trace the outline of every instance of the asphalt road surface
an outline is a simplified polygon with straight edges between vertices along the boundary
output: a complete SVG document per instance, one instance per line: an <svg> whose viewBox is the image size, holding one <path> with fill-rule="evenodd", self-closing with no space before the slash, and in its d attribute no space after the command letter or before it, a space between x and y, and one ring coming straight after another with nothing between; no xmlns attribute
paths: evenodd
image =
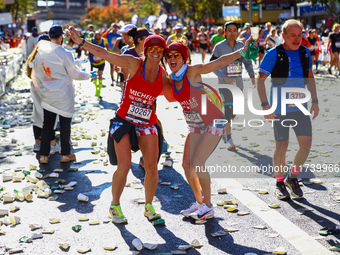
<svg viewBox="0 0 340 255"><path fill-rule="evenodd" d="M53 201L33 195L33 201L5 203L1 202L0 209L8 209L11 204L21 208L15 212L10 212L9 216L21 217L18 225L1 225L0 254L9 248L21 247L24 254L78 254L77 249L85 250L91 248L88 254L133 254L136 250L132 243L133 239L138 238L144 243L159 244L155 250L141 249L140 254L168 254L176 250L179 245L186 245L197 239L203 247L187 249L186 254L271 254L281 246L288 254L313 254L317 255L336 254L328 249L339 243L340 234L323 237L317 233L323 227L332 228L339 224L339 213L340 179L339 174L340 94L335 77L317 77L317 87L321 113L313 122L313 146L302 176L304 180L310 180L312 184L302 186L305 198L286 202L274 198L275 180L271 169L273 152L275 147L272 126L260 116L253 116L245 105L245 115L236 117L232 130L233 139L238 148L236 152L228 151L222 139L206 164L212 167L212 199L216 216L203 224L197 224L192 220L183 217L180 212L194 202L194 197L185 177L181 163L184 142L188 131L179 104L167 102L162 96L157 100L157 113L163 125L165 137L170 146L169 150L174 161L173 167L163 167L164 157L159 162L159 183L153 204L165 221L165 226L153 226L143 215L144 205L139 203L144 199L144 170L138 165L140 152L132 153L132 163L126 187L121 198L121 207L128 220L127 225L118 225L111 222L108 211L111 200L111 178L117 166L103 165L109 159L105 152L109 122L118 107L121 95L120 88L109 86L109 65L107 64L104 77L103 100L99 101L94 97L95 89L89 81L76 82L76 112L72 126L73 150L79 163L59 163L60 157L58 153L50 157L50 164L39 166L38 155L32 151L34 142L32 124L24 121L29 120L32 114L28 80L22 75L14 81L7 95L0 99L2 125L5 118L21 118L21 124L0 131L0 154L5 155L0 161L0 186L7 188L0 194L11 193L32 184L24 180L20 182L2 182L2 177L21 167L27 171L32 164L43 170L43 175L51 174L55 169L63 169L57 178L47 177L43 179L54 187L58 186L57 179L65 179L65 184L75 181L74 189L58 195L58 199ZM41 233L43 229L31 230L28 224L39 224L45 229L54 229L54 234L43 234L43 238L36 239L31 243L19 243L19 239L25 236L30 237L35 233ZM238 211L250 213L242 217L215 204L219 201L223 201L236 199ZM291 164L298 147L295 135L291 132L287 163ZM223 229L238 230L221 237L212 237L212 233ZM79 192L89 197L88 203L76 200ZM161 185L161 181L179 185L179 189L175 190L166 185ZM257 92L253 90L254 106L259 106ZM69 243L69 249L61 250L59 243ZM194 63L199 63L201 58L199 54L193 54ZM72 230L73 225L81 225L82 229L78 233ZM207 82L215 77L214 73L204 76ZM252 89L248 78L244 92ZM69 167L79 167L77 172L68 172ZM60 219L60 223L50 224L51 218ZM279 204L280 208L274 209L269 207L271 203ZM227 194L218 194L217 190L226 188ZM115 247L114 251L106 251L103 247ZM267 190L269 194L259 194L260 190ZM251 127L247 122L255 119L251 124L258 127ZM87 217L88 221L78 221L82 217ZM98 225L89 225L93 221L98 221ZM6 217L1 216L0 220L4 222ZM244 78L250 77L244 72ZM32 170L31 175L35 174L36 170Z"/></svg>

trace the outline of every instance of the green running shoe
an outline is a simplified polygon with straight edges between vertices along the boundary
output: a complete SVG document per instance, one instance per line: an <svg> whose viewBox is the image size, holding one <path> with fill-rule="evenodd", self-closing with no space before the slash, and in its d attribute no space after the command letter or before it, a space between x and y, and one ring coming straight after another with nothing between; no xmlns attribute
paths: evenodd
<svg viewBox="0 0 340 255"><path fill-rule="evenodd" d="M115 223L122 224L127 223L127 220L123 214L121 209L120 205L114 206L116 205L111 205L109 211L109 212L112 217L112 221Z"/></svg>
<svg viewBox="0 0 340 255"><path fill-rule="evenodd" d="M153 220L160 219L161 217L161 215L156 213L154 208L152 204L147 204L146 206L145 204L145 209L144 216L146 216L149 220Z"/></svg>

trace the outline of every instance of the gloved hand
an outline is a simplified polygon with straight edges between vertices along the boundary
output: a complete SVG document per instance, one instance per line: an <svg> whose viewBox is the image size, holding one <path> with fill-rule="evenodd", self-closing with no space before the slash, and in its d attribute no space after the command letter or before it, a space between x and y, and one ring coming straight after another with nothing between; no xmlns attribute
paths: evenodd
<svg viewBox="0 0 340 255"><path fill-rule="evenodd" d="M89 73L91 74L91 79L97 77L98 75L97 71L93 71Z"/></svg>
<svg viewBox="0 0 340 255"><path fill-rule="evenodd" d="M253 39L251 39L249 43L249 45L246 52L244 57L249 60L253 60L255 62L259 51L259 47L252 44L256 41Z"/></svg>

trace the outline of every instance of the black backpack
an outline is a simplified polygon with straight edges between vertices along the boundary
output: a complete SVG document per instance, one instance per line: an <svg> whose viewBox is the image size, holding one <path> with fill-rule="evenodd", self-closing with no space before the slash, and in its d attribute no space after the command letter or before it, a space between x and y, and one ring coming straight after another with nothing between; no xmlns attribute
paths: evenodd
<svg viewBox="0 0 340 255"><path fill-rule="evenodd" d="M289 73L289 60L284 48L282 44L276 47L277 53L277 58L276 63L271 73L272 82L274 86L279 86L283 85L286 81ZM304 81L306 86L309 82L308 78L309 74L309 57L304 46L300 46L299 49L301 65L302 65Z"/></svg>

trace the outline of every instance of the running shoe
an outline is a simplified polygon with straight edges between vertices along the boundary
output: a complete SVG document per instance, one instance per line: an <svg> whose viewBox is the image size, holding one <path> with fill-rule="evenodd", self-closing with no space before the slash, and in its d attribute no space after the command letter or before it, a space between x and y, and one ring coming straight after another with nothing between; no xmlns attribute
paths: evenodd
<svg viewBox="0 0 340 255"><path fill-rule="evenodd" d="M276 185L276 190L275 188L274 194L278 199L283 200L289 200L290 198L289 192L287 190L283 182L281 181L282 182L277 182Z"/></svg>
<svg viewBox="0 0 340 255"><path fill-rule="evenodd" d="M196 201L197 202L192 203L189 208L186 209L181 211L180 213L184 216L188 218L189 216L190 218L190 214L198 210L202 205L203 204L201 204Z"/></svg>
<svg viewBox="0 0 340 255"><path fill-rule="evenodd" d="M60 153L61 149L61 147L57 142L55 146L52 146L51 144L50 153L52 155L58 152Z"/></svg>
<svg viewBox="0 0 340 255"><path fill-rule="evenodd" d="M49 157L47 156L40 155L40 160L39 160L41 164L48 164L49 160Z"/></svg>
<svg viewBox="0 0 340 255"><path fill-rule="evenodd" d="M196 220L204 220L209 219L214 217L214 211L213 206L209 207L205 204L203 203L196 211L188 215L191 217L195 219Z"/></svg>
<svg viewBox="0 0 340 255"><path fill-rule="evenodd" d="M120 205L114 206L115 205L111 205L109 209L109 212L112 218L112 222L120 224L127 223L127 220L123 214L121 209Z"/></svg>
<svg viewBox="0 0 340 255"><path fill-rule="evenodd" d="M146 206L145 204L145 209L144 216L148 218L150 221L153 220L160 219L161 217L161 215L156 213L154 208L152 204L147 204Z"/></svg>
<svg viewBox="0 0 340 255"><path fill-rule="evenodd" d="M61 159L60 162L62 163L66 163L71 161L75 161L76 159L76 158L75 154L70 154L68 155L61 155Z"/></svg>
<svg viewBox="0 0 340 255"><path fill-rule="evenodd" d="M34 144L33 151L35 152L39 152L40 150L40 144Z"/></svg>
<svg viewBox="0 0 340 255"><path fill-rule="evenodd" d="M230 139L226 142L228 142L229 146L227 149L230 151L236 151L236 146L234 144L232 139Z"/></svg>
<svg viewBox="0 0 340 255"><path fill-rule="evenodd" d="M332 74L331 67L330 69L329 67L328 71L331 76Z"/></svg>
<svg viewBox="0 0 340 255"><path fill-rule="evenodd" d="M291 191L291 195L297 198L299 198L303 197L303 191L302 191L298 182L297 178L286 178L284 182L284 183Z"/></svg>

